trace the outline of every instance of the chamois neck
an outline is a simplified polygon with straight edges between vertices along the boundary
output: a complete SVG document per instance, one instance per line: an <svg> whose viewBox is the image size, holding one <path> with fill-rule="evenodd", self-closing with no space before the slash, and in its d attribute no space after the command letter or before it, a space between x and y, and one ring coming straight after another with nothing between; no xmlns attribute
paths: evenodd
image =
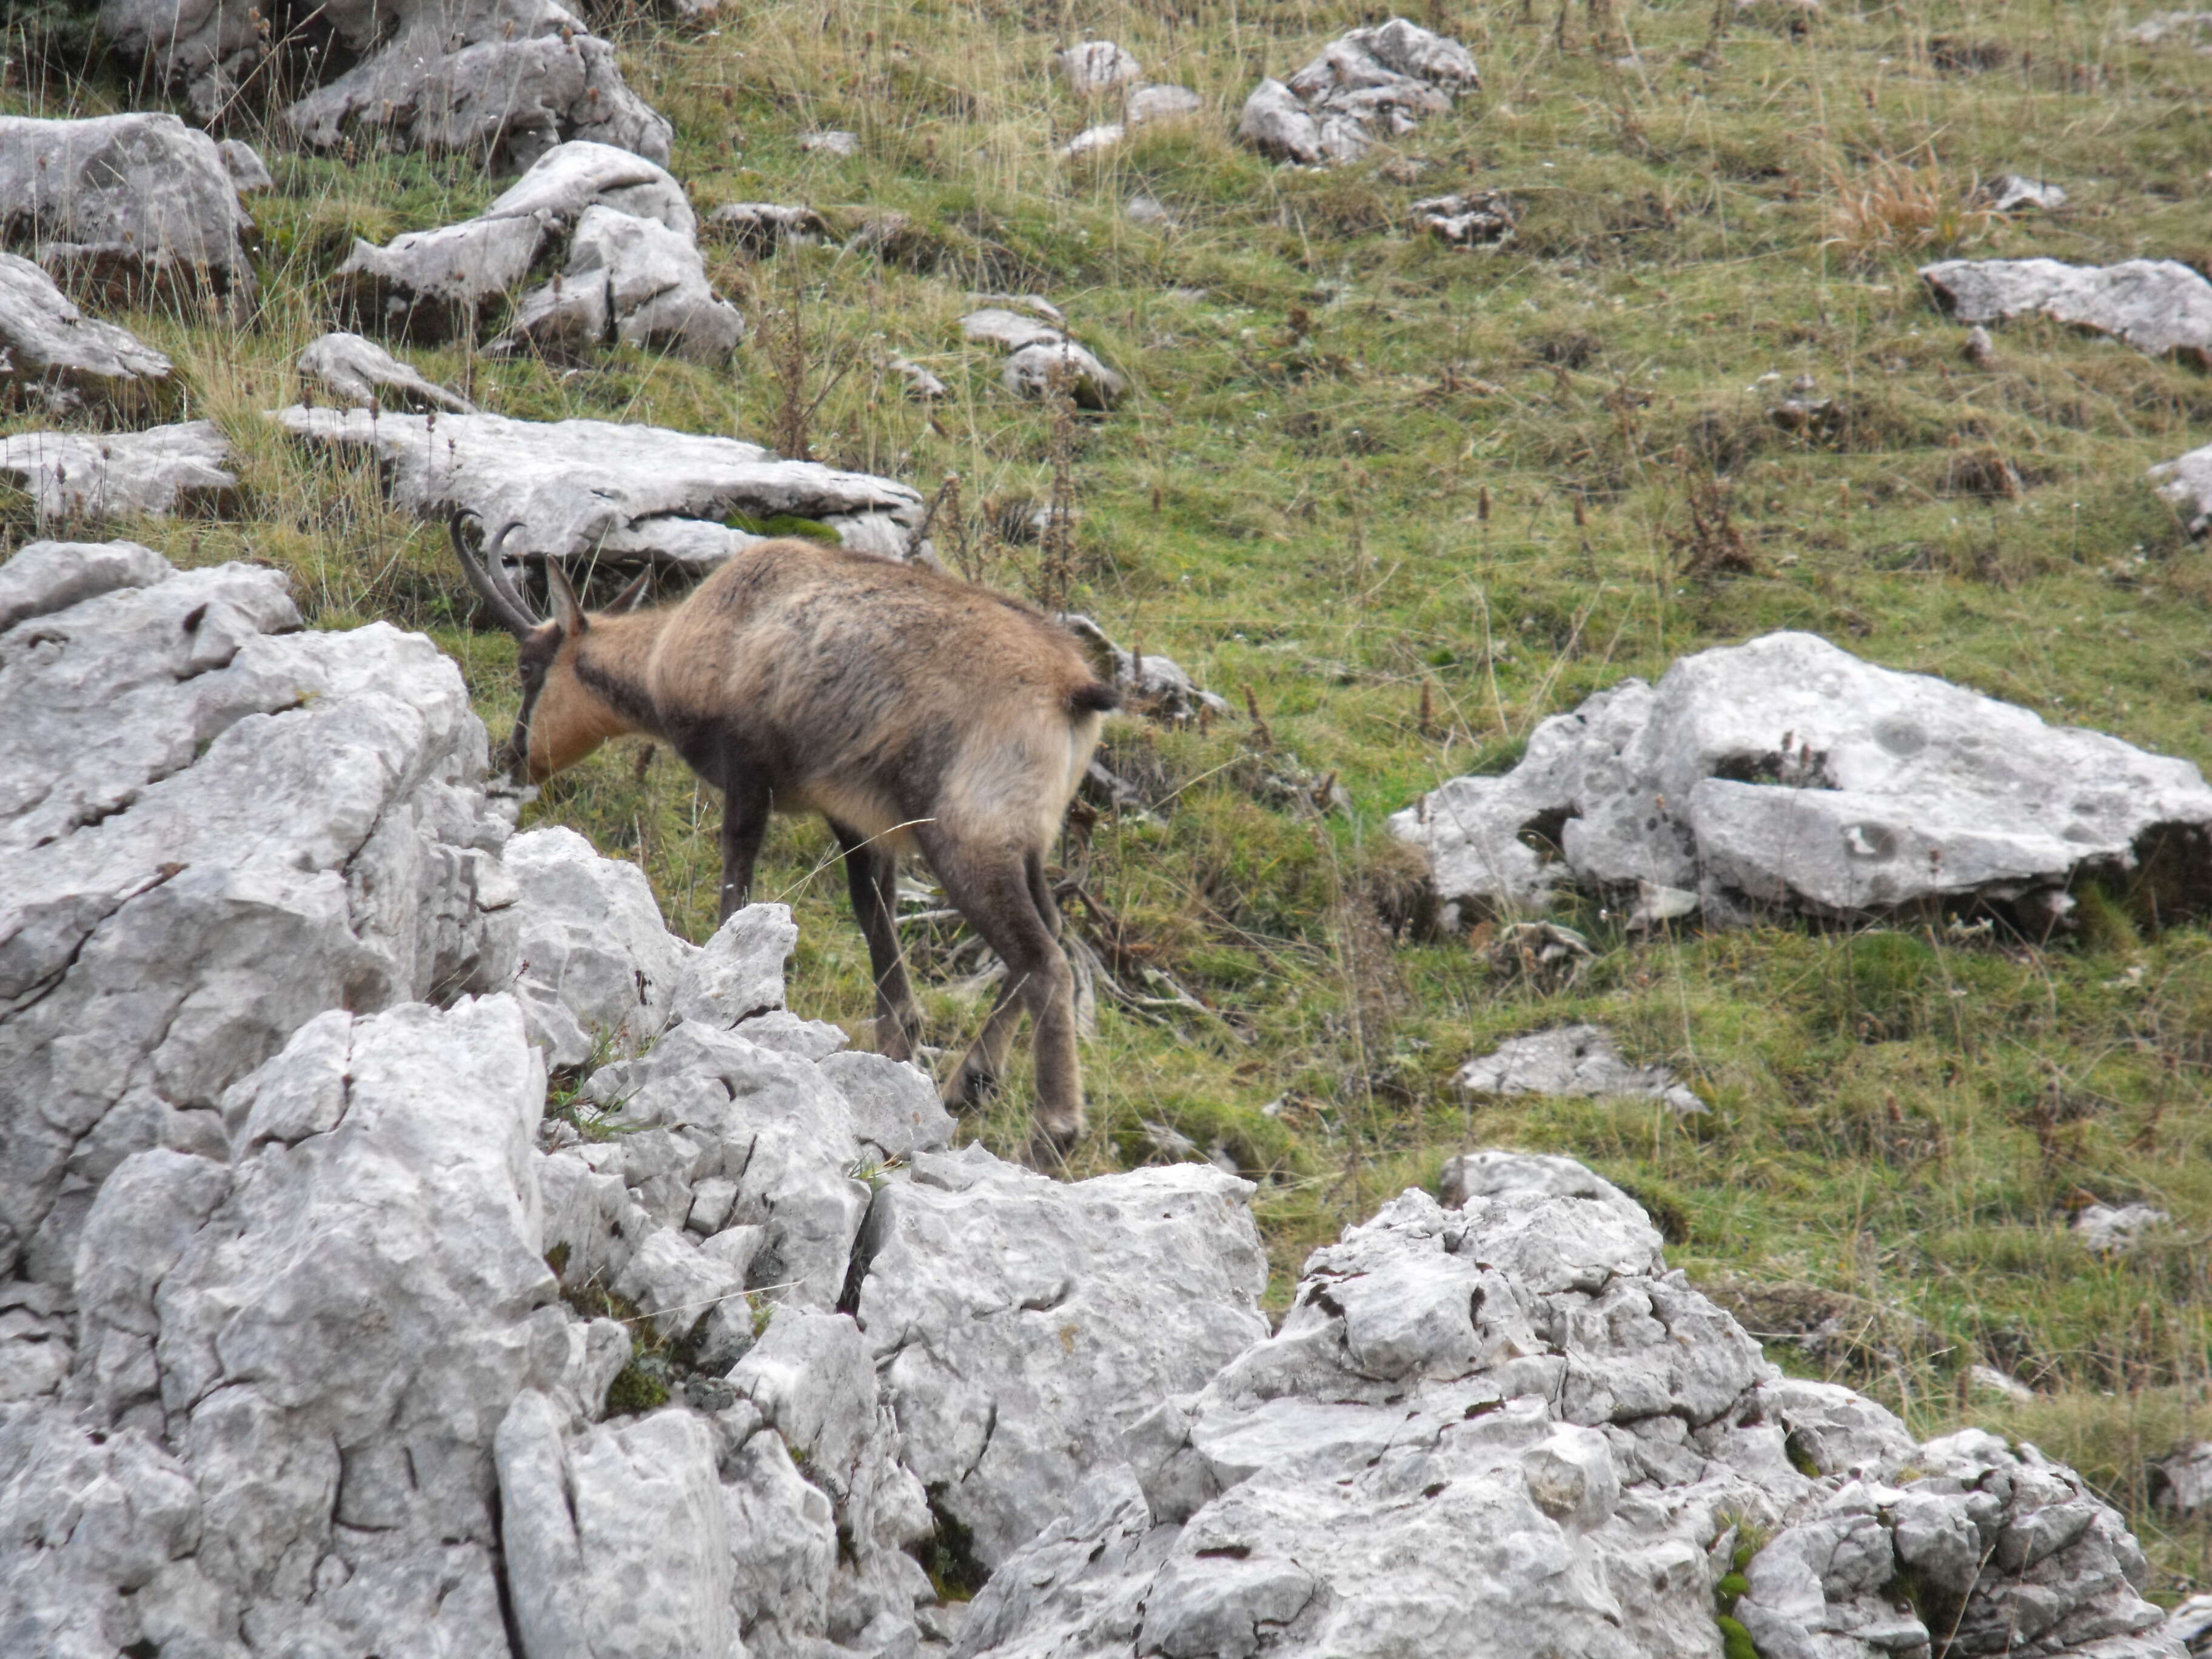
<svg viewBox="0 0 2212 1659"><path fill-rule="evenodd" d="M577 642L574 662L578 680L634 730L655 738L665 738L657 706L651 692L649 669L652 653L672 612L653 611L618 616L594 617Z"/></svg>

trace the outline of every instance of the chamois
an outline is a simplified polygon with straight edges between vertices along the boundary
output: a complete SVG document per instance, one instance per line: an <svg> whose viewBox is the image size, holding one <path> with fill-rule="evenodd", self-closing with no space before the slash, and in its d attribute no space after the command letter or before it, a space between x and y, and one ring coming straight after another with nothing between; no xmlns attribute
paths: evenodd
<svg viewBox="0 0 2212 1659"><path fill-rule="evenodd" d="M922 1023L896 939L895 883L899 854L918 850L962 914L1000 956L1007 973L992 1012L941 1093L949 1107L973 1105L995 1085L1024 1008L1033 1019L1037 1125L1048 1141L1064 1149L1083 1128L1072 978L1043 860L1117 696L1069 633L1039 611L943 574L804 539L769 539L747 545L673 606L640 610L647 578L632 582L606 611L586 615L559 565L545 564L553 614L537 619L507 575L499 550L513 524L472 552L456 513L448 526L465 575L492 617L518 638L523 700L506 762L534 783L578 763L611 738L637 732L664 741L723 797L721 916L744 904L770 812L821 812L842 849L853 908L869 949L876 991L878 1047L897 1060L910 1056Z"/></svg>

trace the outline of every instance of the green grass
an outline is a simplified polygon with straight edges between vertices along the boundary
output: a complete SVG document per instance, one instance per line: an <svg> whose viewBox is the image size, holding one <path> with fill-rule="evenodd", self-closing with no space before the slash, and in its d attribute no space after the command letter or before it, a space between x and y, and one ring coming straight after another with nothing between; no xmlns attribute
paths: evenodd
<svg viewBox="0 0 2212 1659"><path fill-rule="evenodd" d="M1856 933L1778 927L1637 939L1592 903L1561 907L1600 954L1570 992L1497 980L1466 942L1398 937L1407 877L1382 820L1445 776L1510 766L1536 720L1686 652L1788 626L2165 751L2212 763L2212 560L2141 482L2143 469L2212 438L2212 380L2057 326L2006 325L1984 368L1921 292L1914 265L1944 253L2205 260L2212 59L2126 44L2121 10L2041 0L1836 5L1801 39L1741 22L1715 46L1707 1L1616 6L1615 40L1593 40L1584 11L1448 3L1414 13L1474 50L1486 90L1367 163L1327 173L1271 168L1227 136L1255 76L1290 71L1358 15L1341 5L1039 8L813 0L690 30L612 15L631 82L678 124L675 168L702 212L726 199L809 201L848 228L890 210L908 217L881 257L825 246L753 264L710 244L716 281L755 318L797 305L806 325L815 454L934 489L957 472L965 514L939 538L998 586L1033 592L1051 575L989 526L1051 489L1050 418L1000 393L994 354L963 346L956 325L971 289L1045 292L1137 390L1121 411L1075 428L1076 599L1124 644L1170 655L1241 707L1249 686L1278 744L1348 793L1351 812L1319 818L1263 799L1252 726L1111 727L1109 760L1166 805L1093 832L1086 879L1136 951L1219 1012L1159 1024L1103 1007L1085 1059L1095 1128L1069 1166L1085 1175L1148 1156L1141 1119L1224 1146L1255 1179L1280 1302L1306 1250L1469 1143L1565 1151L1629 1186L1667 1220L1672 1258L1703 1283L1785 1285L1875 1313L1875 1335L1823 1362L1931 1431L1983 1420L2077 1462L2144 1531L2166 1600L2212 1577L2205 1528L2172 1528L2145 1507L2142 1462L2205 1430L2212 934L2094 895L2080 938L2044 950L1913 921ZM119 317L179 361L196 414L222 422L243 452L246 519L125 527L186 563L247 556L289 568L318 626L391 617L452 650L496 732L513 713L511 641L464 629L468 600L438 531L392 515L368 472L291 449L257 413L293 396L289 357L331 319L329 277L352 240L450 221L495 190L462 164L364 152L349 160L272 156L282 191L255 199L269 301L253 327L219 329L170 312ZM726 373L622 351L577 373L440 348L413 360L506 414L632 419L766 440L783 392L757 344ZM570 823L646 869L672 927L697 939L713 925L717 805L672 759L623 748L549 786L528 821ZM1503 1036L1585 1018L1683 1073L1714 1107L1701 1119L1577 1102L1466 1103L1452 1074ZM775 830L757 886L800 916L793 1006L867 1036L866 961L824 830L794 822ZM1209 108L1080 165L1052 155L1090 115L1048 77L1049 53L1082 29L1118 39ZM1505 188L1523 205L1513 243L1467 253L1407 234L1411 201L1462 187ZM2063 1231L2080 1203L2145 1198L2179 1224L2123 1262L2090 1259ZM2008 222L1960 210L1964 185L2013 169L2064 184L2062 214ZM1695 574L1686 542L1692 493L1724 499L1750 568ZM917 946L929 1014L951 1045L981 1016L953 990L949 935ZM1814 437L1778 430L1765 411L1808 374L1838 414ZM1958 1378L1982 1359L2045 1391L2032 1407L1962 1400ZM1008 1154L1027 1144L1025 1080L969 1127ZM890 355L924 362L953 387L933 410L905 401ZM124 94L100 78L9 104L98 111ZM800 152L799 134L842 125L863 137L853 160ZM1120 204L1141 190L1174 212L1171 229L1132 226ZM2002 47L1998 66L1960 73L1961 45Z"/></svg>

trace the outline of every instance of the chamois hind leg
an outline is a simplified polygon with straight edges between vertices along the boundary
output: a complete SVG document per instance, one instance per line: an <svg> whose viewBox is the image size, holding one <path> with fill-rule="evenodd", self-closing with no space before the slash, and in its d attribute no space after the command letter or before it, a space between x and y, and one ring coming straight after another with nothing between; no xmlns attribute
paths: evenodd
<svg viewBox="0 0 2212 1659"><path fill-rule="evenodd" d="M1082 1091L1075 1031L1073 974L1054 933L1038 908L1022 855L1011 848L980 854L951 843L941 833L925 832L923 848L953 902L1000 956L1008 975L997 1005L942 1093L947 1106L972 1105L991 1090L1001 1072L1018 1009L1030 1012L1034 1030L1036 1116L1040 1134L1058 1149L1070 1146L1083 1128Z"/></svg>
<svg viewBox="0 0 2212 1659"><path fill-rule="evenodd" d="M921 1016L912 990L897 939L896 902L896 854L833 819L830 825L842 850L854 914L869 948L876 999L876 1041L879 1051L894 1060L908 1060L921 1028Z"/></svg>
<svg viewBox="0 0 2212 1659"><path fill-rule="evenodd" d="M770 801L769 792L746 780L732 779L725 786L725 807L720 837L723 866L718 920L724 921L749 902L750 884L769 818Z"/></svg>

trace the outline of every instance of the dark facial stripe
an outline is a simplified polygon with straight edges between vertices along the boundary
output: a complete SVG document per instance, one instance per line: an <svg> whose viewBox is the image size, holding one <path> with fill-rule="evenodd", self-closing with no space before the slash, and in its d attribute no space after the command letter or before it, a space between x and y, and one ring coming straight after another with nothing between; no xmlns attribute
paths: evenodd
<svg viewBox="0 0 2212 1659"><path fill-rule="evenodd" d="M630 723L650 732L657 732L659 726L659 710L645 690L612 673L586 658L586 647L580 644L574 658L574 670L580 682Z"/></svg>

